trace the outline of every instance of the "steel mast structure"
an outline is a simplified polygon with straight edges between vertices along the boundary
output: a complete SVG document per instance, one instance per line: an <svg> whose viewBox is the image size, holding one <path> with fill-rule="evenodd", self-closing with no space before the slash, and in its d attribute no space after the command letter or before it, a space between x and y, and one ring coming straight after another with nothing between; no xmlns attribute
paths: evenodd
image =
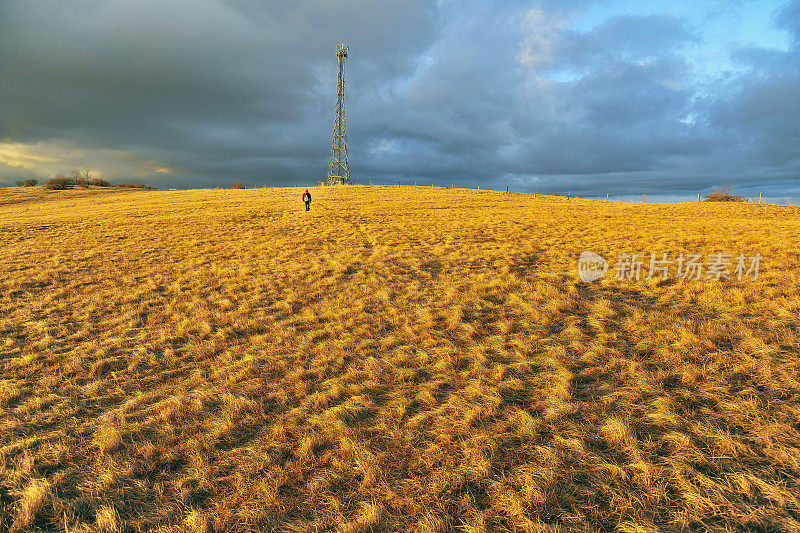
<svg viewBox="0 0 800 533"><path fill-rule="evenodd" d="M345 60L348 56L349 46L342 44L337 47L338 71L337 98L331 152L327 180L328 185L345 184L350 182L350 177L347 150L345 118L344 88L345 84L344 70Z"/></svg>

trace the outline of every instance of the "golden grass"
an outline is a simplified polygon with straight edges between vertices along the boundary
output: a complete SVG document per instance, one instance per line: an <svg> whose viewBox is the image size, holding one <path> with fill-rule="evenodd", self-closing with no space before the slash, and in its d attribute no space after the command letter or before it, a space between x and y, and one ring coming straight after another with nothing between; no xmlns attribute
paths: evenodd
<svg viewBox="0 0 800 533"><path fill-rule="evenodd" d="M226 531L464 531L615 531L628 533L694 531L800 531L800 299L797 240L800 218L796 208L754 204L630 204L465 190L356 186L313 189L312 211L305 213L298 188L174 191L0 189L0 531ZM762 253L762 273L757 281L613 280L579 283L576 259L587 248L612 260L621 253Z"/></svg>

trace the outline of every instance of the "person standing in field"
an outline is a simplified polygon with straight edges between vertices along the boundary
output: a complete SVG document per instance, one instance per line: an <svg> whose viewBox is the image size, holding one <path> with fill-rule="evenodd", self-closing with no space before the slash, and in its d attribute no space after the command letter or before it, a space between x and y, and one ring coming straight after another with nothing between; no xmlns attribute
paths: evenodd
<svg viewBox="0 0 800 533"><path fill-rule="evenodd" d="M311 196L308 190L308 188L303 195L302 199L305 204L306 211L310 211Z"/></svg>

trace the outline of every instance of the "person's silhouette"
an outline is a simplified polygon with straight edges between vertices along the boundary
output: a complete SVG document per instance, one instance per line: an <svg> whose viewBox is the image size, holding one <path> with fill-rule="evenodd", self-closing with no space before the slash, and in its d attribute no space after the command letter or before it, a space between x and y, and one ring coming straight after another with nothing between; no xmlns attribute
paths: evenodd
<svg viewBox="0 0 800 533"><path fill-rule="evenodd" d="M311 196L308 190L308 188L303 195L302 198L303 202L305 203L306 211L310 211Z"/></svg>

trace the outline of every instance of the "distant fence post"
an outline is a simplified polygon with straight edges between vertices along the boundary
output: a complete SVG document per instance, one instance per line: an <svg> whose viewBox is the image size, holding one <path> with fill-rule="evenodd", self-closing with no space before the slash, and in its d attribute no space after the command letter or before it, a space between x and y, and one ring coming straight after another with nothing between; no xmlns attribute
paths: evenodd
<svg viewBox="0 0 800 533"><path fill-rule="evenodd" d="M534 197L538 196L537 195L537 190L535 187L534 192Z"/></svg>
<svg viewBox="0 0 800 533"><path fill-rule="evenodd" d="M646 203L646 196L647 195L643 194L643 203Z"/></svg>
<svg viewBox="0 0 800 533"><path fill-rule="evenodd" d="M607 193L606 198L607 202L609 199L609 193Z"/></svg>
<svg viewBox="0 0 800 533"><path fill-rule="evenodd" d="M701 201L700 193L698 193L698 202Z"/></svg>
<svg viewBox="0 0 800 533"><path fill-rule="evenodd" d="M759 195L759 203L762 203L762 192L760 192Z"/></svg>

